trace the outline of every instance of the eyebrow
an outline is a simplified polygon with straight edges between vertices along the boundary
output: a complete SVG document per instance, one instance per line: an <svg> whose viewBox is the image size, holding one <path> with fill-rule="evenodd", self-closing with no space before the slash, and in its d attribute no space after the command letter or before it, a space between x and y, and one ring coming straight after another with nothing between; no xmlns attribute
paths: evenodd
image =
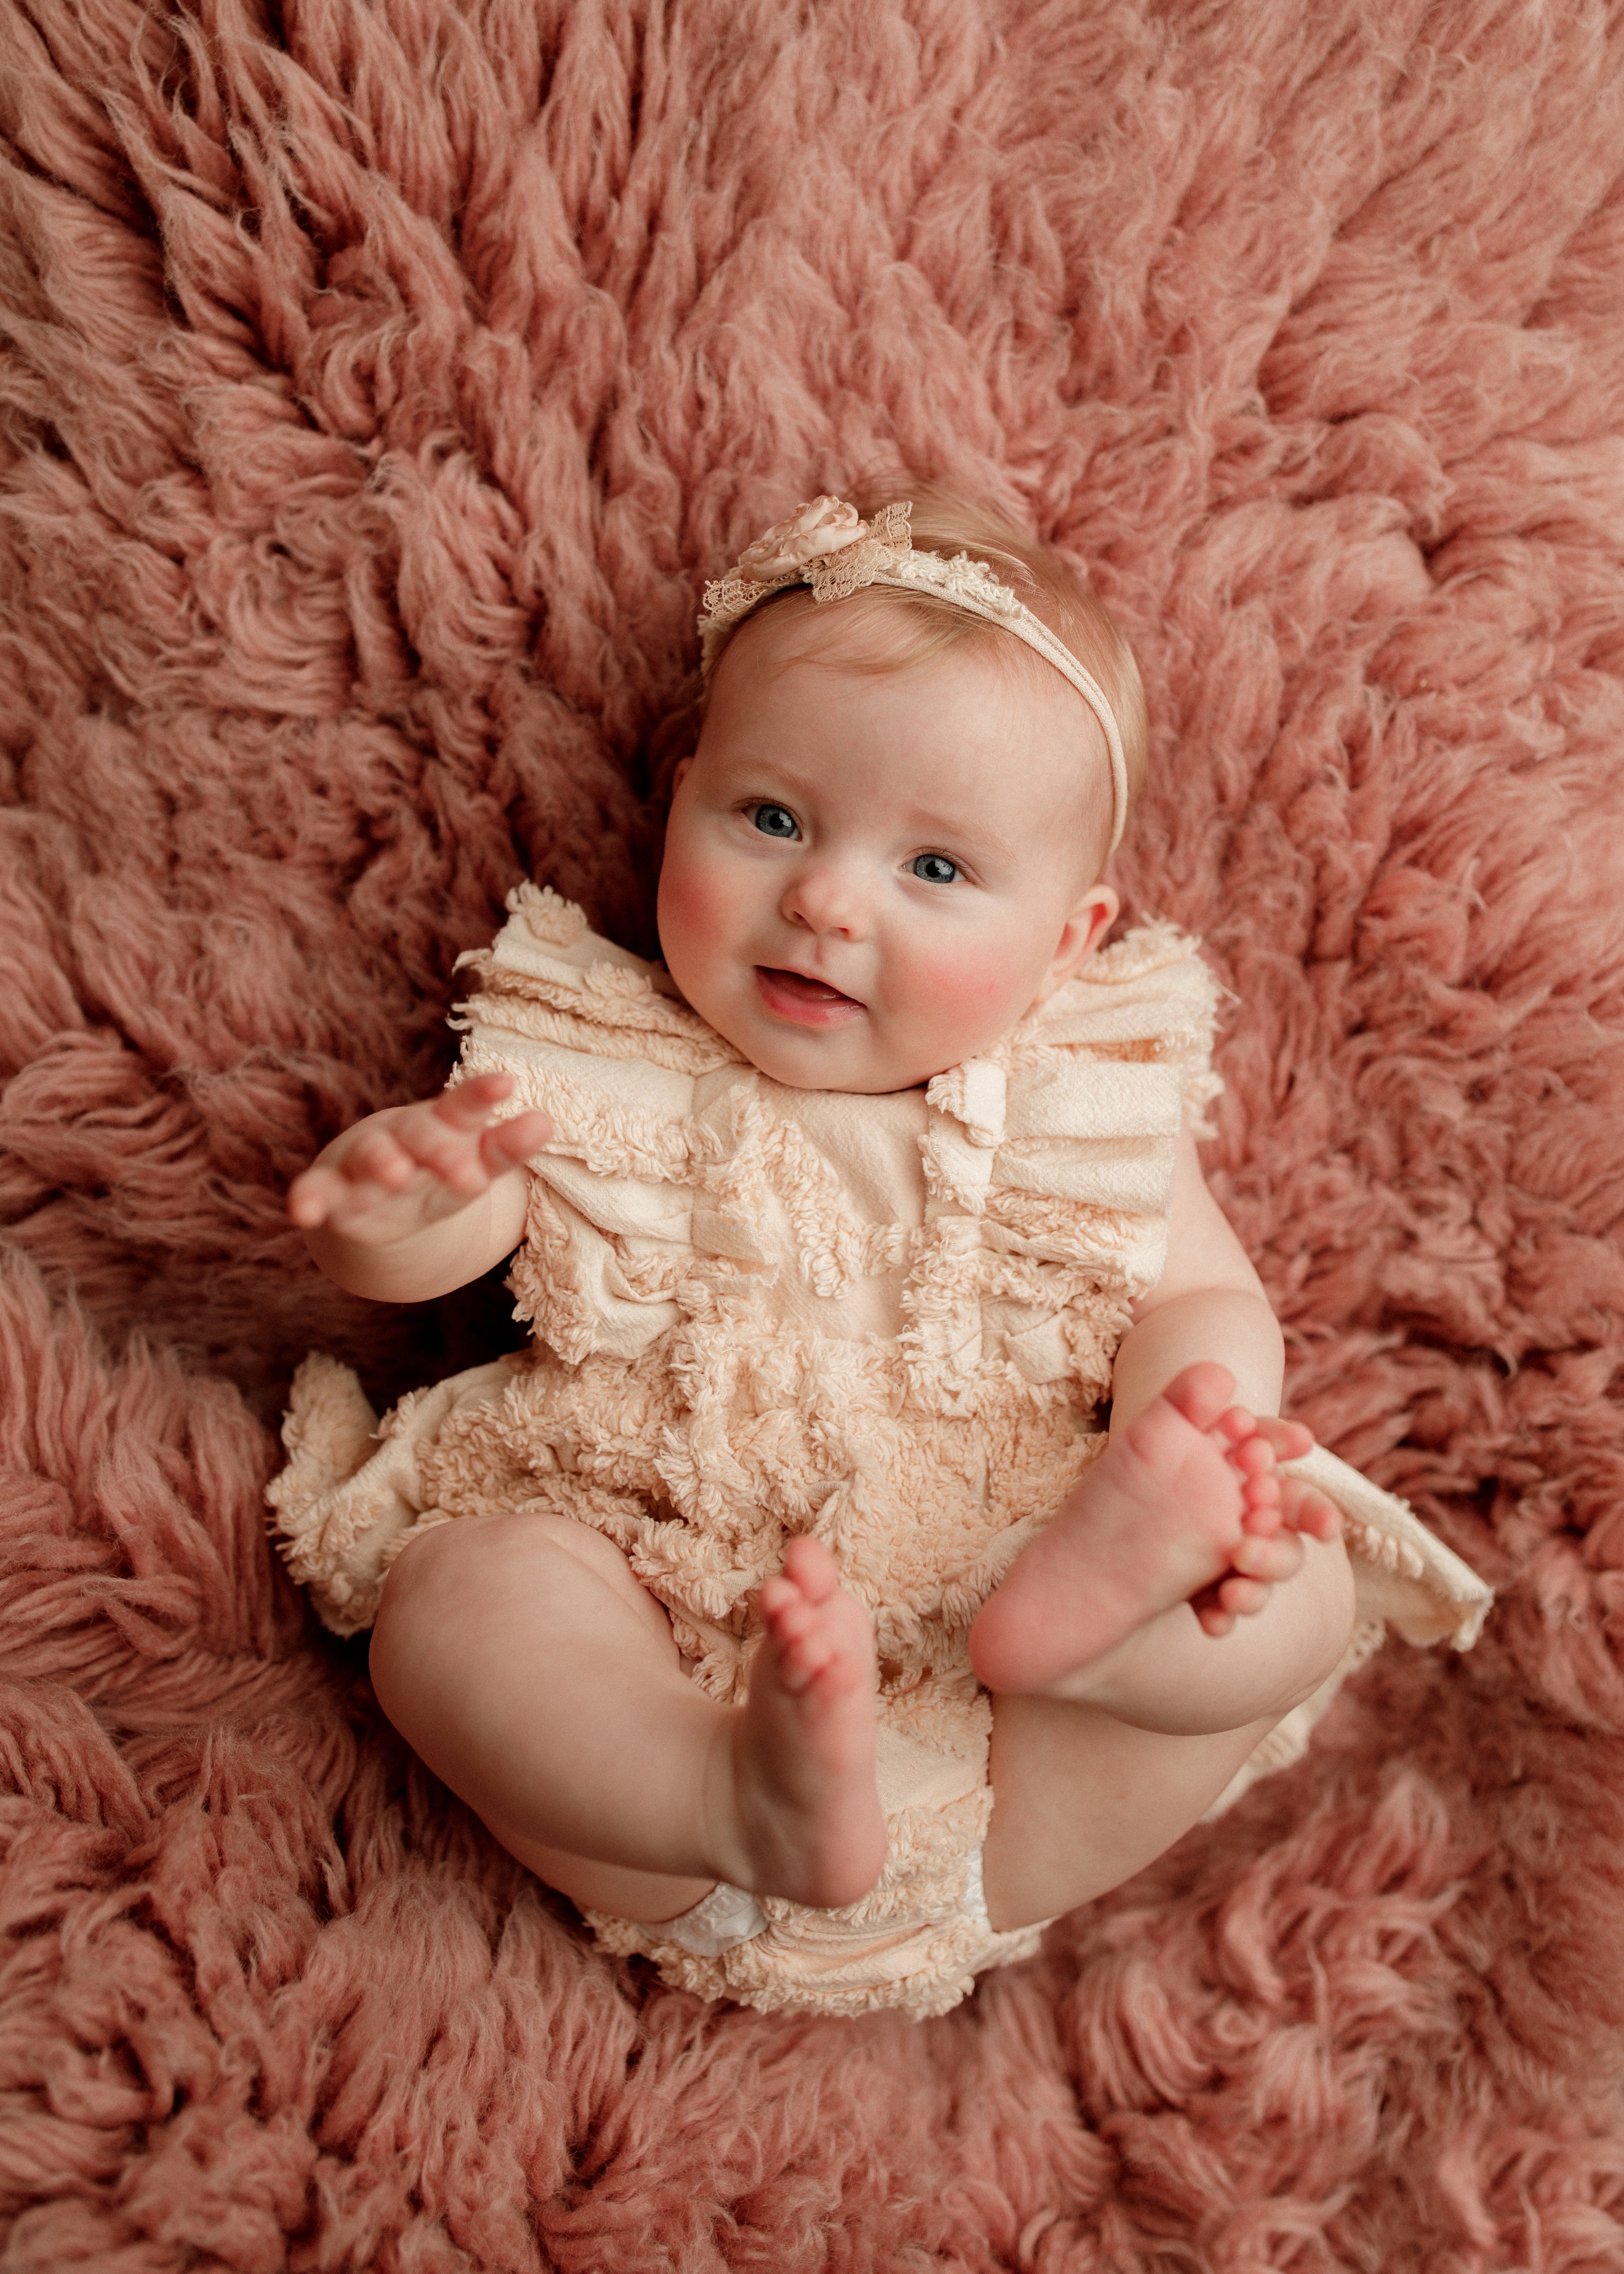
<svg viewBox="0 0 1624 2274"><path fill-rule="evenodd" d="M920 821L918 832L923 840L938 837L946 842L964 844L991 855L995 858L1014 862L1019 857L1016 847L995 830L978 821L967 825L940 821L934 816L926 813Z"/></svg>

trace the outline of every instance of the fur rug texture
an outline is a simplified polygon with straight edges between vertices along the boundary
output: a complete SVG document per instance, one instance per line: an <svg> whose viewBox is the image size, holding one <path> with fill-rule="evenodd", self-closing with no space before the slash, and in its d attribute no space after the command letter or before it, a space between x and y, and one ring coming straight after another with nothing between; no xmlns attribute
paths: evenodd
<svg viewBox="0 0 1624 2274"><path fill-rule="evenodd" d="M1614 2274L1624 2260L1624 18L1613 0L0 0L4 1141L0 2265L11 2274L381 2270L387 2274L1029 2270L1029 2274ZM380 1399L510 1343L501 1291L388 1314L326 1284L281 1213L287 1180L348 1119L439 1086L457 952L487 941L516 878L546 878L646 950L662 766L695 689L696 586L798 499L899 462L996 500L1086 562L1140 654L1154 715L1154 773L1117 865L1127 903L1202 933L1234 996L1213 1178L1287 1324L1292 1411L1428 1520L1503 1592L1484 1642L1462 1660L1389 1646L1333 1712L1311 1754L936 2023L812 2022L703 2007L592 1954L568 1906L526 1878L381 1724L360 1649L320 1636L267 1547L261 1498L288 1375L312 1346L358 1362Z"/></svg>

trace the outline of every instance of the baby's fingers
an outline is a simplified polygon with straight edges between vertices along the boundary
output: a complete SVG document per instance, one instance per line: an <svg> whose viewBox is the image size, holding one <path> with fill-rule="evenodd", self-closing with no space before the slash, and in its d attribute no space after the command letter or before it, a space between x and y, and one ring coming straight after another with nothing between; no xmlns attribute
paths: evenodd
<svg viewBox="0 0 1624 2274"><path fill-rule="evenodd" d="M427 1102L429 1110L448 1126L466 1133L479 1129L488 1122L494 1109L510 1096L514 1086L511 1075L489 1070L472 1076L442 1091L440 1096Z"/></svg>
<svg viewBox="0 0 1624 2274"><path fill-rule="evenodd" d="M291 1222L307 1232L328 1224L336 1228L356 1222L410 1185L418 1171L409 1156L380 1132L368 1132L337 1159L316 1163L301 1174L289 1188L287 1206Z"/></svg>
<svg viewBox="0 0 1624 2274"><path fill-rule="evenodd" d="M510 1077L492 1073L476 1077L420 1105L406 1110L383 1131L369 1133L365 1149L357 1146L354 1157L361 1171L394 1190L402 1190L419 1170L426 1171L454 1193L469 1200L477 1195L512 1163L500 1155L494 1168L486 1165L485 1151L492 1113L511 1091ZM395 1148L408 1163L403 1175L386 1148Z"/></svg>
<svg viewBox="0 0 1624 2274"><path fill-rule="evenodd" d="M540 1111L531 1110L495 1124L484 1133L481 1142L481 1156L489 1175L495 1177L536 1156L551 1141L553 1126L549 1116Z"/></svg>
<svg viewBox="0 0 1624 2274"><path fill-rule="evenodd" d="M513 1091L511 1077L493 1072L476 1076L429 1101L386 1111L353 1128L289 1186L289 1216L303 1231L360 1225L384 1204L408 1196L408 1209L429 1222L482 1193L497 1177L546 1143L552 1129L545 1115L530 1111L492 1131L491 1117ZM379 1216L366 1236L378 1235ZM388 1220L400 1229L398 1209Z"/></svg>
<svg viewBox="0 0 1624 2274"><path fill-rule="evenodd" d="M346 1203L351 1193L346 1179L338 1171L326 1166L313 1166L301 1173L288 1188L287 1207L289 1219L303 1230L317 1230Z"/></svg>
<svg viewBox="0 0 1624 2274"><path fill-rule="evenodd" d="M414 1147L402 1140L410 1131L410 1115L404 1115L389 1128L379 1127L362 1130L334 1167L351 1190L351 1198L365 1202L365 1187L372 1185L384 1193L400 1193L413 1182L419 1164Z"/></svg>

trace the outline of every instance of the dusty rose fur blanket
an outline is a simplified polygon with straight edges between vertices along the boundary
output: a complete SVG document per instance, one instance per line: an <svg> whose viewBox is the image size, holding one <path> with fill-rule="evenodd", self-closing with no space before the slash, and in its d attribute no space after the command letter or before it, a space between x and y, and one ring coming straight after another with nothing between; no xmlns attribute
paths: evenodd
<svg viewBox="0 0 1624 2274"><path fill-rule="evenodd" d="M0 2262L8 2270L920 2270L1604 2274L1624 2253L1620 1353L1624 1065L1624 23L1589 0L0 0L4 1058ZM1294 1410L1423 1515L1504 1592L1470 1659L1389 1650L1335 1710L1311 1756L936 2024L807 2022L703 2007L591 1954L568 1907L526 1879L380 1724L358 1650L320 1637L267 1547L260 1498L287 1375L312 1345L356 1359L381 1397L505 1344L500 1291L390 1316L323 1284L280 1213L286 1180L348 1118L438 1085L457 951L485 942L517 877L548 878L632 945L648 946L658 724L692 693L695 582L801 496L897 458L992 496L1086 560L1141 655L1155 716L1155 774L1119 864L1128 903L1199 931L1236 996L1213 1176L1287 1323Z"/></svg>

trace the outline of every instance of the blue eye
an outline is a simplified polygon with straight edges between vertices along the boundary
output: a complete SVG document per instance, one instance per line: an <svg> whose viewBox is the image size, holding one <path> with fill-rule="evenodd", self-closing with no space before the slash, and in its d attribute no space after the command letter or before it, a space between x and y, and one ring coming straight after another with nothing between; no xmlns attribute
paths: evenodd
<svg viewBox="0 0 1624 2274"><path fill-rule="evenodd" d="M910 864L911 873L923 880L934 884L947 885L958 880L961 873L957 864L944 855L932 853L917 856Z"/></svg>
<svg viewBox="0 0 1624 2274"><path fill-rule="evenodd" d="M763 802L753 809L752 818L756 828L763 833L779 840L789 840L799 836L798 825L793 815L781 805Z"/></svg>

